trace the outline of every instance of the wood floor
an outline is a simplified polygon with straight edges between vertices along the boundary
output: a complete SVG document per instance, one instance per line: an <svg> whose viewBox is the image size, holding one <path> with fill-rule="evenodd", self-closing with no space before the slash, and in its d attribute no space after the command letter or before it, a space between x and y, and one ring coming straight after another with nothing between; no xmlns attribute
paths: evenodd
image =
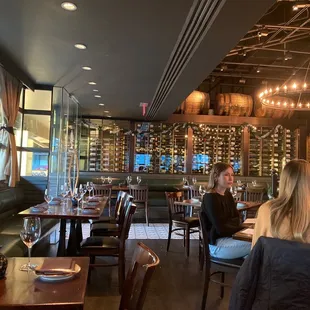
<svg viewBox="0 0 310 310"><path fill-rule="evenodd" d="M141 241L151 248L157 253L161 260L159 268L155 271L146 300L144 310L200 310L204 276L200 271L198 267L198 240L191 240L191 251L189 260L186 258L182 240L171 240L170 252L166 253L166 240L149 240L127 240L127 266L131 259L136 242ZM92 272L91 281L88 287L84 309L89 310L93 309L100 310L118 310L120 297L118 293L117 267L110 267L108 268L97 268ZM221 310L228 309L230 289L225 287L225 296L222 301L219 297L219 286L211 282L210 286L207 307L208 310ZM54 256L55 251L55 246L50 246L46 255ZM227 274L228 283L234 281ZM45 254L40 251L42 253L37 252L36 256Z"/></svg>

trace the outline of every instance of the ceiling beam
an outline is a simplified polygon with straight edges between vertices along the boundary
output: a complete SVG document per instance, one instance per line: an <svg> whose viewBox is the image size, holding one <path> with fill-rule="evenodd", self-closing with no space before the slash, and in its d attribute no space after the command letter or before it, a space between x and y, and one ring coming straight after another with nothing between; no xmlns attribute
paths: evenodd
<svg viewBox="0 0 310 310"><path fill-rule="evenodd" d="M293 30L310 31L310 27L294 26L279 25L261 24L257 24L254 26L259 27L266 29L267 28L272 29L276 29ZM253 30L253 32L255 31L259 31L259 29L255 29L257 30Z"/></svg>
<svg viewBox="0 0 310 310"><path fill-rule="evenodd" d="M230 73L216 72L212 72L211 76L220 77L228 77L245 78L253 79L268 80L274 80L283 81L287 79L288 77L288 76L284 78L275 77L265 76L250 74L246 74Z"/></svg>
<svg viewBox="0 0 310 310"><path fill-rule="evenodd" d="M281 65L271 64L252 63L232 62L229 62L225 61L221 63L223 64L230 65L247 66L258 67L256 66L263 67L267 67L283 69L289 69L302 70L306 70L309 68L305 67L298 67Z"/></svg>

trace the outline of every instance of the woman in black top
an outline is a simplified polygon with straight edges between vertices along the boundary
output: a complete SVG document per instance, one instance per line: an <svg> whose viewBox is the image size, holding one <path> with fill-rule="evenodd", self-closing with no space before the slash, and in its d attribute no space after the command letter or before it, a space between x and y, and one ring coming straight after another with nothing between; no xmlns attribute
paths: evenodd
<svg viewBox="0 0 310 310"><path fill-rule="evenodd" d="M209 238L209 246L211 256L226 259L240 258L249 254L251 249L251 243L232 239L232 235L241 229L239 214L236 208L236 204L229 190L233 184L233 169L229 164L221 163L216 163L212 169L210 175L208 187L208 192L204 195L202 203L202 208L201 212L204 212L206 216L204 217L207 221L206 226L208 230Z"/></svg>

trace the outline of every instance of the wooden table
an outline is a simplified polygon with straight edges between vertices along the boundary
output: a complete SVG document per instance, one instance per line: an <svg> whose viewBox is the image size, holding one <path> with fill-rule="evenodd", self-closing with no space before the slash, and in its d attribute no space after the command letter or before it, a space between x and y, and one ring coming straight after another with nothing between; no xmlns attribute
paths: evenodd
<svg viewBox="0 0 310 310"><path fill-rule="evenodd" d="M174 205L188 207L190 206L194 208L195 209L200 209L201 207L201 202L196 199L185 199L187 200L180 201L176 201L175 200Z"/></svg>
<svg viewBox="0 0 310 310"><path fill-rule="evenodd" d="M246 228L244 229L243 229L239 231L234 234L233 234L232 238L238 240L250 242L252 242L253 235L254 234L246 233L246 229L247 230L252 228Z"/></svg>
<svg viewBox="0 0 310 310"><path fill-rule="evenodd" d="M101 215L107 203L108 198L104 197L97 207L97 211L90 213L84 213L83 209L72 208L69 210L62 206L50 206L48 211L40 212L34 212L29 208L17 214L23 217L32 216L43 218L51 218L60 219L60 234L58 247L57 256L76 255L79 249L79 245L82 240L82 233L81 220L98 219ZM68 245L66 250L65 242L66 228L66 220L70 220L70 231Z"/></svg>
<svg viewBox="0 0 310 310"><path fill-rule="evenodd" d="M57 282L43 282L31 271L29 272L19 271L20 266L28 262L28 258L16 257L18 258L8 258L8 266L5 279L0 280L0 309L25 309L29 310L48 309L65 309L69 310L78 309L83 309L88 276L89 262L89 257L75 257L74 259L81 268L81 272L73 278L65 281ZM32 258L31 261L36 264L41 265L45 258ZM56 260L60 258L55 258Z"/></svg>

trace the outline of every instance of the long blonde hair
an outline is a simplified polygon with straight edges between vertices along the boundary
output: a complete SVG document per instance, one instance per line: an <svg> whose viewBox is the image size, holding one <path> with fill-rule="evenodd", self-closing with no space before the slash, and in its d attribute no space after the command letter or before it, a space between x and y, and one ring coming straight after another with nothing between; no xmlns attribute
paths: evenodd
<svg viewBox="0 0 310 310"><path fill-rule="evenodd" d="M286 236L280 236L280 228L286 216L290 222L290 227L289 227L292 239L301 242L306 242L306 233L309 227L310 222L310 163L304 160L298 159L297 160L293 160L287 163L281 174L279 188L279 197L271 201L270 200L271 219L271 232L274 237L282 238Z"/></svg>
<svg viewBox="0 0 310 310"><path fill-rule="evenodd" d="M218 182L218 178L222 172L228 169L228 168L232 168L233 170L232 166L226 163L219 162L215 164L211 170L208 183L207 192L214 192L215 188L216 187Z"/></svg>

